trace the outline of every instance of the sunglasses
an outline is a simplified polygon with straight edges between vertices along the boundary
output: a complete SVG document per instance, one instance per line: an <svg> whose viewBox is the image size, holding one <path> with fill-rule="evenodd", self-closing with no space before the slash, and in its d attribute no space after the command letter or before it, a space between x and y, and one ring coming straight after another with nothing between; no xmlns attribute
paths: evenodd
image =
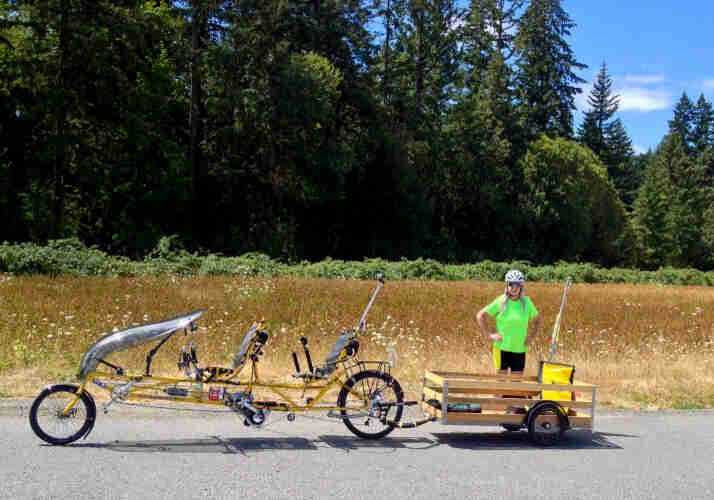
<svg viewBox="0 0 714 500"><path fill-rule="evenodd" d="M522 283L518 282L509 282L508 281L507 286L511 287L512 286L519 287L519 289L522 285Z"/></svg>

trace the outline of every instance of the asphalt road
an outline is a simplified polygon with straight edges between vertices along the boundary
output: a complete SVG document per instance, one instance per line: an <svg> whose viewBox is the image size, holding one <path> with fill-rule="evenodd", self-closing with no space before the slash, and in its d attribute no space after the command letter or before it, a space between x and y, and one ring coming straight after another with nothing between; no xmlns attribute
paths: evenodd
<svg viewBox="0 0 714 500"><path fill-rule="evenodd" d="M397 430L381 441L364 441L352 435L340 421L300 418L293 422L274 417L263 429L247 428L232 414L173 413L164 410L125 408L98 415L96 427L87 439L65 447L47 446L32 433L27 418L29 402L0 400L0 499L68 498L73 499L224 499L308 499L317 498L415 500L483 498L612 499L714 499L714 411L638 413L634 412L599 412L594 433L570 430L555 448L538 448L529 442L526 433L508 434L495 427L445 426L432 422L416 429Z"/></svg>

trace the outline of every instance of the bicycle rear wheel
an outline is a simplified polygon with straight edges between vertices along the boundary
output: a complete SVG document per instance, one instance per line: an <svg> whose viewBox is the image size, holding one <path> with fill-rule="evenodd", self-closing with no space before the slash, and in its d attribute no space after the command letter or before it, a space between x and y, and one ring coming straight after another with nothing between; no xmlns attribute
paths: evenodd
<svg viewBox="0 0 714 500"><path fill-rule="evenodd" d="M357 373L349 379L341 390L338 397L338 405L345 424L349 430L357 436L366 439L379 439L390 433L402 417L404 396L400 384L389 374L377 371L368 370Z"/></svg>
<svg viewBox="0 0 714 500"><path fill-rule="evenodd" d="M35 400L30 410L29 417L31 428L39 438L53 445L62 445L70 443L87 435L91 430L94 424L96 416L96 407L91 397L86 392L76 395L78 387L71 385L56 385L43 390Z"/></svg>

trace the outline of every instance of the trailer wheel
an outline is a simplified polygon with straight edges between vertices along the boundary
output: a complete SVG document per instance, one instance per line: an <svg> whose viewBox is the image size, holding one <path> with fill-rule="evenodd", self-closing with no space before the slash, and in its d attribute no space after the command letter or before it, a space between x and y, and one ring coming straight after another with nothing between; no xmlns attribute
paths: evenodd
<svg viewBox="0 0 714 500"><path fill-rule="evenodd" d="M551 446L557 443L562 437L565 431L569 426L567 415L561 406L556 403L548 401L544 401L533 406L529 412L527 419L528 430L530 439L535 443L541 446ZM538 417L554 417L556 418L541 419Z"/></svg>

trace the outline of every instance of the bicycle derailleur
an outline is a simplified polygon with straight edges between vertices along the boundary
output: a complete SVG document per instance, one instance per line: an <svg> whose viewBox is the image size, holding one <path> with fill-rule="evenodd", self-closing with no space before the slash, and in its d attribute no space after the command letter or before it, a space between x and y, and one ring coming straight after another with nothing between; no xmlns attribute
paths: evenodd
<svg viewBox="0 0 714 500"><path fill-rule="evenodd" d="M244 417L244 426L252 426L261 427L268 419L270 412L269 410L255 408L253 405L253 395L249 392L238 392L226 397L226 405L234 411Z"/></svg>

